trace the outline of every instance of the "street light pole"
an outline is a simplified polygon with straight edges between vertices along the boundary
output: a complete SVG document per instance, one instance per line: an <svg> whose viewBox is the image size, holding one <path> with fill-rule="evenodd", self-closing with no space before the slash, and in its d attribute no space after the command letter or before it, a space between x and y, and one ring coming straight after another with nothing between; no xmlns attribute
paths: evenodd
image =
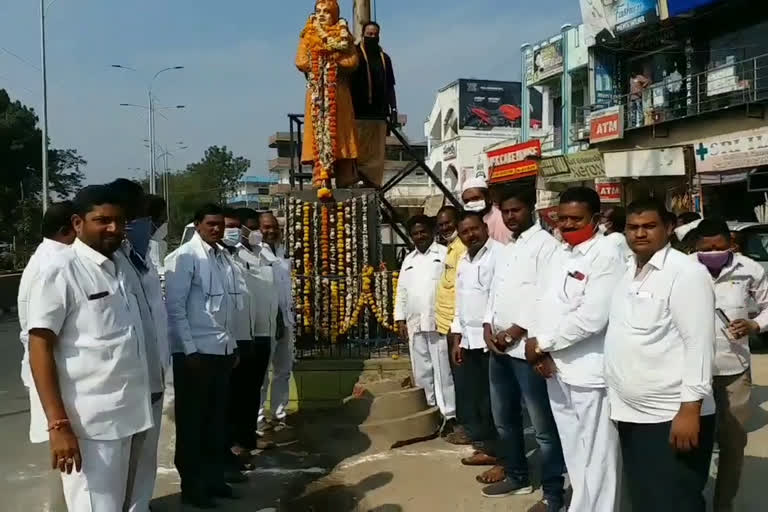
<svg viewBox="0 0 768 512"><path fill-rule="evenodd" d="M44 214L48 206L48 135L47 78L46 55L45 20L45 0L40 0L40 19L41 41L41 64L42 86L42 151L42 207Z"/></svg>

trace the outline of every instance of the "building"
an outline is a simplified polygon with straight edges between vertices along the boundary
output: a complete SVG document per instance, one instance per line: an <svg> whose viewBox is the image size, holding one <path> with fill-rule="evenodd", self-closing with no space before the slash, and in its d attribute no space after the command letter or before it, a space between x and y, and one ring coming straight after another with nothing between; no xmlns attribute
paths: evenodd
<svg viewBox="0 0 768 512"><path fill-rule="evenodd" d="M274 177L250 176L244 176L239 182L237 186L228 198L227 202L229 206L237 208L240 207L246 207L258 210L273 210L277 208L277 203L274 197L270 193L270 187L278 182Z"/></svg>
<svg viewBox="0 0 768 512"><path fill-rule="evenodd" d="M644 195L663 197L669 207L677 211L692 209L736 220L754 220L754 208L765 201L762 191L768 188L768 122L765 115L768 96L768 2L700 0L632 0L635 9L622 8L628 0L620 0L612 5L586 8L583 13L589 46L591 111L591 142L604 153L607 174L624 182L626 201Z"/></svg>
<svg viewBox="0 0 768 512"><path fill-rule="evenodd" d="M449 189L459 193L463 182L468 178L479 175L488 178L484 150L488 146L510 139L519 140L523 115L521 108L521 83L491 80L459 79L438 90L433 107L424 127L428 153L427 164ZM537 125L541 115L540 97L535 92L533 97L540 101L533 101L532 124Z"/></svg>

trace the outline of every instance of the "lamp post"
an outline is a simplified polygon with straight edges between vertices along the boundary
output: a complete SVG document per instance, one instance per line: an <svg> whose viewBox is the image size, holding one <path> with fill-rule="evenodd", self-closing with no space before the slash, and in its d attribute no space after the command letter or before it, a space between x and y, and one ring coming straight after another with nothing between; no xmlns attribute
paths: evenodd
<svg viewBox="0 0 768 512"><path fill-rule="evenodd" d="M143 108L148 108L148 124L150 153L149 157L150 163L150 193L156 193L156 177L155 154L154 120L155 108L152 90L155 81L160 74L168 71L184 69L184 66L170 66L162 69L156 72L150 81L147 92L148 98L148 106ZM113 64L112 67L115 68L133 71L137 71L136 69L118 64ZM121 104L121 106L135 106L137 105ZM178 106L175 108L183 108L183 106Z"/></svg>
<svg viewBox="0 0 768 512"><path fill-rule="evenodd" d="M47 86L46 46L45 27L45 0L40 0L40 19L41 41L41 69L42 91L42 162L41 166L42 176L42 204L43 214L47 209L49 200L48 195L48 129Z"/></svg>

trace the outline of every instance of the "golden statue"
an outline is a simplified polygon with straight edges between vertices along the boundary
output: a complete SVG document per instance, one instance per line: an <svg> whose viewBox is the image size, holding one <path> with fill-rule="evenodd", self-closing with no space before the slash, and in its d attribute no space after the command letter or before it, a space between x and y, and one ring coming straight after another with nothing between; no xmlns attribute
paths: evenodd
<svg viewBox="0 0 768 512"><path fill-rule="evenodd" d="M358 147L355 119L349 84L350 75L358 67L358 55L346 21L340 18L337 0L316 0L314 13L310 16L301 34L296 60L296 67L308 77L305 111L305 131L302 150L302 163L313 165L313 186L318 189L318 199L331 199L331 179L335 178L337 187L342 188L350 186L358 181L356 166Z"/></svg>

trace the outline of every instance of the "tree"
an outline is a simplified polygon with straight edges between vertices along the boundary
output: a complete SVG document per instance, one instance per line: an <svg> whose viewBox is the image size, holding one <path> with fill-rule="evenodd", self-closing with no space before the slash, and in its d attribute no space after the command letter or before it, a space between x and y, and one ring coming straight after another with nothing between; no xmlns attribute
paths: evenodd
<svg viewBox="0 0 768 512"><path fill-rule="evenodd" d="M250 160L241 156L236 157L224 146L211 146L205 152L203 159L199 162L188 165L187 173L197 176L197 184L204 188L198 190L209 189L214 190L217 198L217 202L224 203L228 194L234 191L237 184L250 166Z"/></svg>

